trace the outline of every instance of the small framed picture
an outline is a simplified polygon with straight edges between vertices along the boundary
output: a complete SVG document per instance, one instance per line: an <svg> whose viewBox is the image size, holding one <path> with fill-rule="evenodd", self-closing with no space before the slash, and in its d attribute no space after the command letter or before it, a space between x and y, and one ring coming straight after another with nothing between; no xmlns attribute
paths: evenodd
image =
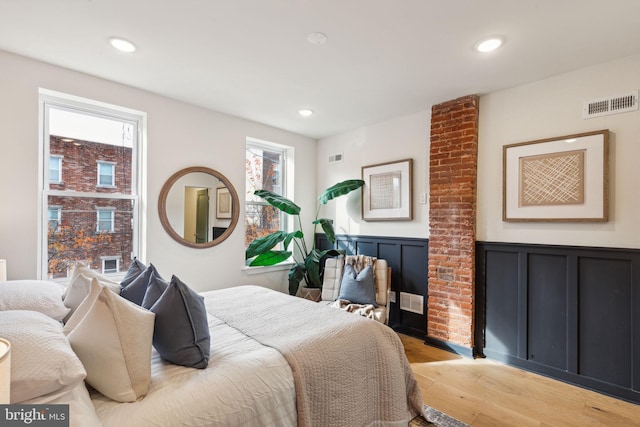
<svg viewBox="0 0 640 427"><path fill-rule="evenodd" d="M369 221L412 220L412 158L403 160L372 165L362 167L362 178L365 182L363 189L362 207L363 219Z"/></svg>
<svg viewBox="0 0 640 427"><path fill-rule="evenodd" d="M232 219L232 202L230 193L227 187L221 187L216 189L216 219Z"/></svg>

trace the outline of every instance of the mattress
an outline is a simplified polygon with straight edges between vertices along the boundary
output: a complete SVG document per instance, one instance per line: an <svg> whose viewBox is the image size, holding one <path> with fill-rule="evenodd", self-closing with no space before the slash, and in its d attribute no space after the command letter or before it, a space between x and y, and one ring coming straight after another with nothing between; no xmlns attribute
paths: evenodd
<svg viewBox="0 0 640 427"><path fill-rule="evenodd" d="M209 366L205 369L196 369L173 365L165 361L154 351L152 358L152 380L149 392L144 398L132 403L121 403L113 401L94 391L90 393L97 415L105 427L186 426L297 426L294 380L289 364L277 350L263 345L221 321L207 307L209 328L211 333L211 352Z"/></svg>

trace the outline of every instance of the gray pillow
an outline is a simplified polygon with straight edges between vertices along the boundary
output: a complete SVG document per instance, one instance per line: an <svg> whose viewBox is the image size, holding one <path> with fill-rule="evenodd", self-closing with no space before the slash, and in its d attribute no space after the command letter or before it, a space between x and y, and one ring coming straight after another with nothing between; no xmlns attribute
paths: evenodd
<svg viewBox="0 0 640 427"><path fill-rule="evenodd" d="M160 297L168 287L169 283L161 277L156 271L152 271L151 275L147 284L146 292L143 299L141 306L146 309L150 309Z"/></svg>
<svg viewBox="0 0 640 427"><path fill-rule="evenodd" d="M178 365L202 369L207 367L210 355L210 336L207 315L204 302L204 297L195 292L173 275L169 285L149 310L156 314L153 338L153 344L158 352L165 360Z"/></svg>
<svg viewBox="0 0 640 427"><path fill-rule="evenodd" d="M124 298L140 306L141 306L145 295L150 278L153 273L159 275L155 267L150 263L149 266L143 271L132 281L126 286L121 288L120 295Z"/></svg>
<svg viewBox="0 0 640 427"><path fill-rule="evenodd" d="M357 275L352 265L346 264L344 268L338 299L343 299L358 304L371 304L378 308L376 300L375 287L372 266L367 266Z"/></svg>
<svg viewBox="0 0 640 427"><path fill-rule="evenodd" d="M141 262L136 258L131 263L127 272L120 284L121 289L125 288L143 272L147 267Z"/></svg>

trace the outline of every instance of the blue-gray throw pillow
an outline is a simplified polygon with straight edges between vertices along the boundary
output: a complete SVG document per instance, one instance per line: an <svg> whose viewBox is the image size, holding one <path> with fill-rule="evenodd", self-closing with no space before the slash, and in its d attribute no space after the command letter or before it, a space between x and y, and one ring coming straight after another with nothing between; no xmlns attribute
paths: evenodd
<svg viewBox="0 0 640 427"><path fill-rule="evenodd" d="M124 298L140 306L141 306L144 298L151 275L155 272L159 276L155 267L153 264L148 264L150 265L125 287L121 287L120 295Z"/></svg>
<svg viewBox="0 0 640 427"><path fill-rule="evenodd" d="M148 267L141 263L136 257L130 265L126 274L120 284L121 289L126 287L144 271Z"/></svg>
<svg viewBox="0 0 640 427"><path fill-rule="evenodd" d="M168 287L169 283L161 277L156 271L152 271L151 275L147 284L146 291L141 306L146 309L150 309L160 297Z"/></svg>
<svg viewBox="0 0 640 427"><path fill-rule="evenodd" d="M358 304L371 304L378 308L376 300L375 285L372 268L369 266L366 267L357 275L352 265L346 264L344 268L338 299L343 299Z"/></svg>
<svg viewBox="0 0 640 427"><path fill-rule="evenodd" d="M158 352L165 360L178 365L202 369L207 367L210 355L210 336L206 311L203 297L191 289L174 275L171 280L170 284L149 310L156 314L153 338L153 344Z"/></svg>

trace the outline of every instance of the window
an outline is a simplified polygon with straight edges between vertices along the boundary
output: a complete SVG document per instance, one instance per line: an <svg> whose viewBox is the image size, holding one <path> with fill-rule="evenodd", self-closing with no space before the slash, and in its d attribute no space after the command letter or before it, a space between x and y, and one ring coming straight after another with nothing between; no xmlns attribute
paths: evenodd
<svg viewBox="0 0 640 427"><path fill-rule="evenodd" d="M101 187L115 187L115 163L99 162L97 163L98 177L97 185Z"/></svg>
<svg viewBox="0 0 640 427"><path fill-rule="evenodd" d="M49 183L62 183L62 156L52 155L49 160Z"/></svg>
<svg viewBox="0 0 640 427"><path fill-rule="evenodd" d="M263 200L253 194L255 190L264 189L289 198L286 176L292 168L287 166L293 155L293 148L248 138L246 144L246 161L245 165L246 173L245 208L245 246L247 246L255 239L279 230L288 230L287 216Z"/></svg>
<svg viewBox="0 0 640 427"><path fill-rule="evenodd" d="M117 257L102 257L102 273L105 274L111 273L115 273L119 272L119 258Z"/></svg>
<svg viewBox="0 0 640 427"><path fill-rule="evenodd" d="M113 273L127 270L133 257L142 257L141 221L145 218L140 208L143 195L140 184L143 176L140 144L146 118L144 113L116 106L41 89L40 94L42 137L40 142L42 169L40 184L41 207L39 211L41 248L38 252L39 277L65 278L78 261L98 271ZM62 161L65 168L64 185L60 185ZM50 229L55 223L56 229Z"/></svg>
<svg viewBox="0 0 640 427"><path fill-rule="evenodd" d="M54 231L58 230L61 220L61 207L57 206L49 206L48 211L48 226L50 231Z"/></svg>
<svg viewBox="0 0 640 427"><path fill-rule="evenodd" d="M114 217L115 209L97 209L97 232L110 232L108 233L114 232Z"/></svg>

